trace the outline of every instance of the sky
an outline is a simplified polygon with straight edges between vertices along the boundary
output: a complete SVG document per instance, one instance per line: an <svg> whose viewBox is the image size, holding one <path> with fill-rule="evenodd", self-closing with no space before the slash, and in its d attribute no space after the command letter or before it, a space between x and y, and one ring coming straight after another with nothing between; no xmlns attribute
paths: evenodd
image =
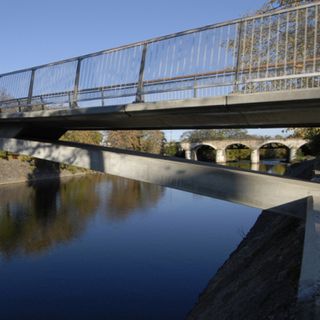
<svg viewBox="0 0 320 320"><path fill-rule="evenodd" d="M0 0L1 17L0 21L1 39L0 62L0 74L85 54L159 36L241 17L261 7L265 0L199 0L195 1L183 0L163 0L159 1L145 0L124 0L120 1L96 0L85 1L81 0ZM271 134L278 133L282 130L269 130L259 130L260 134ZM177 139L182 131L177 131L166 136Z"/></svg>

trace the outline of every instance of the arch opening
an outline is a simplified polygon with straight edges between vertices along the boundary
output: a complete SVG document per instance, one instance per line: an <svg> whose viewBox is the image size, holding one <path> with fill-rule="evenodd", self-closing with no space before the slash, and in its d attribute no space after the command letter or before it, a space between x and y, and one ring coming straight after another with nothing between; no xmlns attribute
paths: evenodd
<svg viewBox="0 0 320 320"><path fill-rule="evenodd" d="M250 162L251 149L247 146L240 143L238 144L232 144L226 147L226 161L229 162L237 162L249 160Z"/></svg>
<svg viewBox="0 0 320 320"><path fill-rule="evenodd" d="M297 149L297 160L303 160L309 158L307 157L315 156L316 154L313 149L311 145L309 143L305 143Z"/></svg>
<svg viewBox="0 0 320 320"><path fill-rule="evenodd" d="M216 149L211 146L207 145L199 145L195 150L196 158L198 161L211 162L216 162Z"/></svg>
<svg viewBox="0 0 320 320"><path fill-rule="evenodd" d="M281 143L275 142L271 142L263 145L259 148L260 158L262 160L271 161L290 162L290 148L287 146Z"/></svg>

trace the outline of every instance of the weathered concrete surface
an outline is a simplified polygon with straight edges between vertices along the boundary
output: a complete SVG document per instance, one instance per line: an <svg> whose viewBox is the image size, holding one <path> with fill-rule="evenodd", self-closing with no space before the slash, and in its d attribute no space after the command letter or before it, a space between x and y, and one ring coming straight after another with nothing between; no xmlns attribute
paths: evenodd
<svg viewBox="0 0 320 320"><path fill-rule="evenodd" d="M127 178L161 185L212 197L262 209L271 209L277 212L289 214L297 214L304 219L301 209L304 205L304 201L298 201L310 196L320 200L320 184L307 182L237 169L185 160L165 157L102 147L70 143L51 143L0 138L0 149L15 153L24 154L38 158L69 164Z"/></svg>
<svg viewBox="0 0 320 320"><path fill-rule="evenodd" d="M305 319L320 319L320 212L314 209L313 199L309 198L307 201L304 243L302 265L299 283L298 300L300 303L301 314L300 318Z"/></svg>
<svg viewBox="0 0 320 320"><path fill-rule="evenodd" d="M297 319L297 294L303 247L304 231L304 220L274 214L264 211L251 230L210 281L199 297L197 302L186 319L191 320L290 320Z"/></svg>
<svg viewBox="0 0 320 320"><path fill-rule="evenodd" d="M26 129L33 130L44 133L48 131L75 129L176 129L213 128L230 128L243 127L247 128L268 127L320 126L320 89L304 89L287 92L285 91L249 94L234 94L226 96L165 101L149 103L139 103L116 106L69 109L35 111L31 112L19 112L7 113L5 108L0 115L0 127L8 126L21 125ZM28 137L26 131L24 137Z"/></svg>
<svg viewBox="0 0 320 320"><path fill-rule="evenodd" d="M298 138L269 139L262 139L249 138L247 139L231 139L209 140L205 140L200 142L192 143L186 142L182 142L181 145L184 150L193 150L203 145L209 146L216 150L220 149L225 150L230 146L240 144L245 146L252 150L257 150L268 144L279 144L284 146L290 149L294 148L298 149L310 141L304 139Z"/></svg>
<svg viewBox="0 0 320 320"><path fill-rule="evenodd" d="M200 296L198 301L189 314L188 319L213 319L217 320L232 319L240 320L271 319L277 320L292 319L314 320L320 318L319 310L320 306L319 302L320 290L319 283L320 257L319 213L314 210L312 198L307 198L305 208L307 221L274 214L264 211L253 227L234 252L218 271ZM314 160L294 166L290 171L291 177L299 176L311 178L311 174L318 162Z"/></svg>
<svg viewBox="0 0 320 320"><path fill-rule="evenodd" d="M210 140L206 140L199 142L193 143L185 142L181 143L181 148L185 151L187 160L192 158L196 160L197 156L197 152L200 147L204 146L208 146L216 150L216 163L226 163L227 159L226 152L227 148L233 145L241 144L250 149L251 153L251 163L259 163L260 155L260 148L268 144L280 144L286 146L290 151L290 162L296 159L297 151L299 148L308 143L308 141L304 139L295 138L277 139L230 139Z"/></svg>

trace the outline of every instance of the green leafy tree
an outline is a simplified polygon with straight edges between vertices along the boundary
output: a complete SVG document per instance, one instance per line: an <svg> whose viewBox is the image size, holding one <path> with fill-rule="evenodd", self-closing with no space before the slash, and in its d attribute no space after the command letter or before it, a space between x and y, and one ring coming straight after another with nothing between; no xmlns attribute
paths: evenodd
<svg viewBox="0 0 320 320"><path fill-rule="evenodd" d="M165 143L164 148L164 155L169 156L179 156L181 155L181 151L180 144L178 142L172 141L171 142Z"/></svg>

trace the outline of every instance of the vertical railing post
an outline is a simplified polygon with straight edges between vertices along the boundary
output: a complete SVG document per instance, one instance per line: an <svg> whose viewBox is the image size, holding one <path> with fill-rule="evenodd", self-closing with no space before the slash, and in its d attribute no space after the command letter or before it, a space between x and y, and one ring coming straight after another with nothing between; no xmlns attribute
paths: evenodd
<svg viewBox="0 0 320 320"><path fill-rule="evenodd" d="M143 83L145 64L147 49L147 44L144 44L142 54L140 66L139 77L137 88L136 98L135 102L137 103L142 102L144 101L143 92Z"/></svg>
<svg viewBox="0 0 320 320"><path fill-rule="evenodd" d="M244 21L240 21L239 24L238 37L237 35L238 40L237 49L237 53L235 69L234 86L234 87L233 91L236 92L238 91L238 85L240 68L241 52L241 40L243 33L243 29ZM242 49L245 50L245 48Z"/></svg>
<svg viewBox="0 0 320 320"><path fill-rule="evenodd" d="M196 98L197 98L197 79L198 78L194 77L194 81L193 92L193 97Z"/></svg>
<svg viewBox="0 0 320 320"><path fill-rule="evenodd" d="M74 86L73 94L72 105L71 103L71 108L77 108L78 106L78 102L77 104L78 99L79 83L80 80L81 64L82 59L80 58L78 58L77 62L77 66L76 70Z"/></svg>
<svg viewBox="0 0 320 320"><path fill-rule="evenodd" d="M33 91L34 83L35 73L36 69L32 69L31 74L30 82L29 87L27 102L27 105L31 105L32 101Z"/></svg>

